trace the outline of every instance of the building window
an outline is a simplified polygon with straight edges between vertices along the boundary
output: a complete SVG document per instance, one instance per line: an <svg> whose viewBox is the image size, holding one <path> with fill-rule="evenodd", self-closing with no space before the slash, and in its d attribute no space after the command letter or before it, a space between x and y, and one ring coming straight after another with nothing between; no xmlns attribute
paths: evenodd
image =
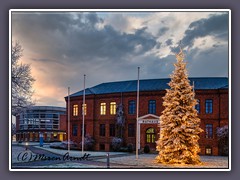
<svg viewBox="0 0 240 180"><path fill-rule="evenodd" d="M100 147L99 146L100 150L104 151L105 149L105 144L101 144L99 145Z"/></svg>
<svg viewBox="0 0 240 180"><path fill-rule="evenodd" d="M82 113L84 113L85 116L87 113L87 105L86 104L82 104ZM83 115L84 114L82 114L82 115Z"/></svg>
<svg viewBox="0 0 240 180"><path fill-rule="evenodd" d="M206 134L206 138L213 138L213 125L211 124L206 124L206 128L205 132Z"/></svg>
<svg viewBox="0 0 240 180"><path fill-rule="evenodd" d="M86 135L86 123L84 126L84 138ZM81 133L80 133L82 137L82 128L83 126L81 124L81 131L80 129Z"/></svg>
<svg viewBox="0 0 240 180"><path fill-rule="evenodd" d="M128 137L135 137L135 131L134 124L132 123L130 124L128 124Z"/></svg>
<svg viewBox="0 0 240 180"><path fill-rule="evenodd" d="M213 100L211 99L207 99L205 102L205 111L208 115L209 114L213 112Z"/></svg>
<svg viewBox="0 0 240 180"><path fill-rule="evenodd" d="M134 100L130 100L132 101L129 101L128 109L128 113L131 114L135 114L136 109L136 105Z"/></svg>
<svg viewBox="0 0 240 180"><path fill-rule="evenodd" d="M109 129L109 135L111 136L115 136L115 124L110 124Z"/></svg>
<svg viewBox="0 0 240 180"><path fill-rule="evenodd" d="M156 101L154 100L150 100L148 106L148 113L151 114L156 114Z"/></svg>
<svg viewBox="0 0 240 180"><path fill-rule="evenodd" d="M77 136L78 126L74 124L72 127L72 134L73 136Z"/></svg>
<svg viewBox="0 0 240 180"><path fill-rule="evenodd" d="M100 114L102 115L106 115L106 103L101 103L100 106Z"/></svg>
<svg viewBox="0 0 240 180"><path fill-rule="evenodd" d="M100 124L100 136L105 136L105 124Z"/></svg>
<svg viewBox="0 0 240 180"><path fill-rule="evenodd" d="M205 152L206 155L212 155L212 148L210 147L206 147Z"/></svg>
<svg viewBox="0 0 240 180"><path fill-rule="evenodd" d="M76 104L74 105L73 106L73 116L78 116L78 105Z"/></svg>
<svg viewBox="0 0 240 180"><path fill-rule="evenodd" d="M146 135L146 142L149 143L155 143L155 133L154 128L149 128L148 130L147 128Z"/></svg>
<svg viewBox="0 0 240 180"><path fill-rule="evenodd" d="M110 113L111 115L115 115L116 113L116 102L111 102L110 105Z"/></svg>
<svg viewBox="0 0 240 180"><path fill-rule="evenodd" d="M195 108L199 114L200 112L200 101L201 100L197 99L197 105L196 103Z"/></svg>
<svg viewBox="0 0 240 180"><path fill-rule="evenodd" d="M47 132L47 141L50 141L51 139L51 132Z"/></svg>

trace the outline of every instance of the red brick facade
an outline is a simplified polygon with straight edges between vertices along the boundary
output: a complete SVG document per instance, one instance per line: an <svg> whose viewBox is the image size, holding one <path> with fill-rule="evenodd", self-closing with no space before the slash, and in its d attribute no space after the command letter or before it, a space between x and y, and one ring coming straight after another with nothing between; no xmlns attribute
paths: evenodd
<svg viewBox="0 0 240 180"><path fill-rule="evenodd" d="M122 93L102 94L86 95L87 113L85 117L86 134L88 134L94 138L95 142L94 150L100 150L111 151L111 142L112 138L109 131L110 124L116 124L116 115L110 115L110 102L116 102L117 106L122 101L124 108L125 121L123 138L125 146L131 142L135 148L136 141L135 137L136 131L136 114L128 114L129 102L131 100L136 100L136 92L126 92ZM200 138L199 142L202 156L206 154L206 149L212 155L219 155L219 150L216 132L217 127L221 127L228 124L228 89L220 89L216 90L196 90L196 99L200 99L200 110L199 117L201 120L201 128L205 131L200 134ZM82 112L81 108L83 96L78 96L74 97L71 97L70 102L70 132L70 139L78 143L81 142L82 136L81 138ZM165 90L160 91L156 91L140 92L139 105L139 118L148 114L148 106L149 100L156 100L156 111L155 115L159 117L164 109L162 105L163 101L162 97L165 95ZM150 128L154 128L155 140L159 139L159 129L158 124L149 124L140 124L141 133L140 131L140 144L141 150L147 143L146 131ZM206 113L205 104L206 100L212 100L212 113ZM129 138L128 129L128 124L134 124L134 136ZM100 115L100 103L106 103L106 115ZM206 126L212 126L212 136L206 138ZM100 124L105 124L105 136L100 136ZM73 105L78 104L78 115L73 117ZM77 129L77 134L73 135L73 124ZM150 143L151 148L155 149L155 143ZM68 102L66 97L66 103Z"/></svg>

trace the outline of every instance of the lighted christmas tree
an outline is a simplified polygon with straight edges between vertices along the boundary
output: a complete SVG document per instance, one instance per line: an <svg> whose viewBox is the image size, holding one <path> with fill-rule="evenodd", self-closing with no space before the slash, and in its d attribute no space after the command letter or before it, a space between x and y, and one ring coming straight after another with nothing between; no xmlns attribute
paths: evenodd
<svg viewBox="0 0 240 180"><path fill-rule="evenodd" d="M186 67L186 63L183 62L184 58L184 53L180 47L180 52L176 55L177 63L174 64L175 68L174 73L170 76L171 80L169 84L170 88L166 90L167 92L163 98L164 102L163 103L164 109L160 118L160 137L157 143L157 151L159 151L159 154L156 158L159 163L172 164L196 164L200 163L200 158L198 154L200 150L198 143L199 137L199 133L203 131L200 127L200 120L198 117L197 110L194 108L197 103L196 99L194 98L195 94L188 78Z"/></svg>

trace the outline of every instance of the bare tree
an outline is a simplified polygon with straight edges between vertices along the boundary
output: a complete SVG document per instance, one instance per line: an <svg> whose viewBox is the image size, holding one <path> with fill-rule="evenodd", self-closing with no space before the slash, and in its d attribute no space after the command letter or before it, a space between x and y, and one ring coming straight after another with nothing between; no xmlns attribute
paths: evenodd
<svg viewBox="0 0 240 180"><path fill-rule="evenodd" d="M12 72L11 76L12 84L12 115L15 115L23 109L33 105L32 96L33 92L32 88L33 82L36 80L32 77L31 73L31 69L29 64L23 64L19 62L20 59L23 55L23 49L20 43L18 42L12 42L12 51L11 55L12 67Z"/></svg>
<svg viewBox="0 0 240 180"><path fill-rule="evenodd" d="M12 122L11 125L11 136L13 137L16 133L16 124Z"/></svg>

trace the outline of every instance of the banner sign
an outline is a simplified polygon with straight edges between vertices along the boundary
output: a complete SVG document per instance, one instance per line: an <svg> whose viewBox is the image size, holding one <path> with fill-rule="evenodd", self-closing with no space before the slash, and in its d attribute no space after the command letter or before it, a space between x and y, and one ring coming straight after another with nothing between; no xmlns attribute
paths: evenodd
<svg viewBox="0 0 240 180"><path fill-rule="evenodd" d="M141 124L159 124L160 122L160 120L156 119L147 119L143 120L139 120L138 122Z"/></svg>

